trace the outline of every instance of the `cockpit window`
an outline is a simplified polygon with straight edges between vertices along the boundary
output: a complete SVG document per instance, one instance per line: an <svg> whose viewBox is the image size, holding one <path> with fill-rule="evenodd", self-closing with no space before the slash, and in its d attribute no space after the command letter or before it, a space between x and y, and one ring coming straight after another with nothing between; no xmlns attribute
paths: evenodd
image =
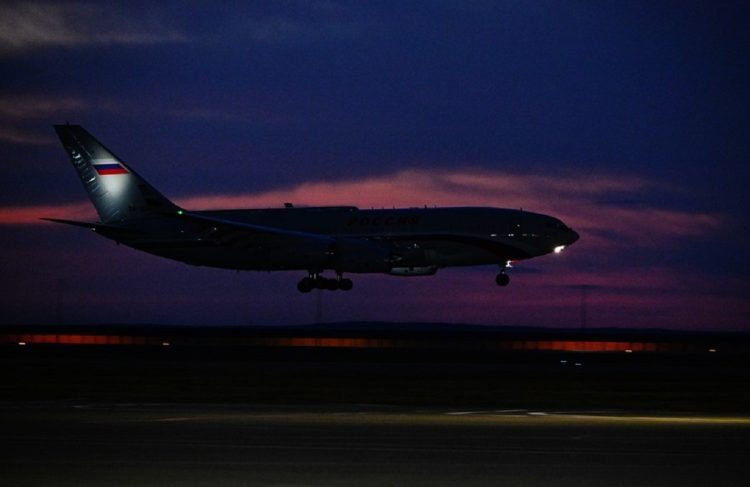
<svg viewBox="0 0 750 487"><path fill-rule="evenodd" d="M550 221L546 221L545 226L549 228L553 227L557 229L565 229L567 228L562 222L553 220L548 220Z"/></svg>

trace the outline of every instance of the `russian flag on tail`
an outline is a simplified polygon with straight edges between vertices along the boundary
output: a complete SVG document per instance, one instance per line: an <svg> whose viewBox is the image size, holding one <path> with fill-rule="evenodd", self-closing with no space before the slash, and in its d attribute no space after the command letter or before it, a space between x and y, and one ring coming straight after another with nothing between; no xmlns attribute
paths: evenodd
<svg viewBox="0 0 750 487"><path fill-rule="evenodd" d="M128 172L119 162L113 159L93 159L92 162L93 167L96 171L98 175L104 175L127 174Z"/></svg>

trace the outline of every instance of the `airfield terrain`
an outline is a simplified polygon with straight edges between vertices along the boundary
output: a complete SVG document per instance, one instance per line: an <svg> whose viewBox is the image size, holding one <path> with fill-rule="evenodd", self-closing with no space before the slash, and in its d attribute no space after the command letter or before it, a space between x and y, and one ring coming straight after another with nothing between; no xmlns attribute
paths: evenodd
<svg viewBox="0 0 750 487"><path fill-rule="evenodd" d="M0 327L2 380L0 407L0 468L4 485L461 485L675 485L736 484L750 475L750 365L747 336L735 335L640 334L608 331L566 332L408 327L301 327L284 329L185 329L149 327Z"/></svg>

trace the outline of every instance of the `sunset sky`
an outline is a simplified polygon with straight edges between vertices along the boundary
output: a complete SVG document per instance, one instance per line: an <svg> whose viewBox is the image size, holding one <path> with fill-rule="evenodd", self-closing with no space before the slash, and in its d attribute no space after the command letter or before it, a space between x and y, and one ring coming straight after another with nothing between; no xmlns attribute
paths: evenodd
<svg viewBox="0 0 750 487"><path fill-rule="evenodd" d="M255 5L205 2L50 2L0 3L0 323L45 323L59 319L73 323L290 324L314 322L320 305L323 320L460 322L493 325L579 327L584 288L587 326L750 331L749 190L750 182L750 9L744 2L537 2L456 0L431 2L259 2ZM495 267L444 269L431 279L356 274L354 291L298 294L299 272L255 273L192 267L132 250L80 229L41 222L40 217L96 220L95 213L51 126L68 121L82 125L162 192L187 209L351 204L366 208L421 206L486 206L522 208L559 217L582 235L566 252L517 264L509 288L495 286Z"/></svg>

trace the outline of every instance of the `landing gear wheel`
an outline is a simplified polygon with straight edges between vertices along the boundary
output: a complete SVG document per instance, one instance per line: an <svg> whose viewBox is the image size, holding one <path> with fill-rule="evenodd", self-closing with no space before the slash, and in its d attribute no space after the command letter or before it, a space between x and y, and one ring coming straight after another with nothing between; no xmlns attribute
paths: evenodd
<svg viewBox="0 0 750 487"><path fill-rule="evenodd" d="M499 273L496 277L496 282L498 286L504 287L508 285L510 281L510 277L507 274L503 273Z"/></svg>
<svg viewBox="0 0 750 487"><path fill-rule="evenodd" d="M308 277L301 279L297 285L298 290L303 293L308 293L315 289L334 291L339 290L348 291L353 288L353 283L351 279L342 278L341 274L337 274L337 278L333 279L326 278L316 273L311 272Z"/></svg>
<svg viewBox="0 0 750 487"><path fill-rule="evenodd" d="M297 287L299 291L303 293L307 293L311 292L314 287L315 289L315 281L309 277L305 277L299 281Z"/></svg>

